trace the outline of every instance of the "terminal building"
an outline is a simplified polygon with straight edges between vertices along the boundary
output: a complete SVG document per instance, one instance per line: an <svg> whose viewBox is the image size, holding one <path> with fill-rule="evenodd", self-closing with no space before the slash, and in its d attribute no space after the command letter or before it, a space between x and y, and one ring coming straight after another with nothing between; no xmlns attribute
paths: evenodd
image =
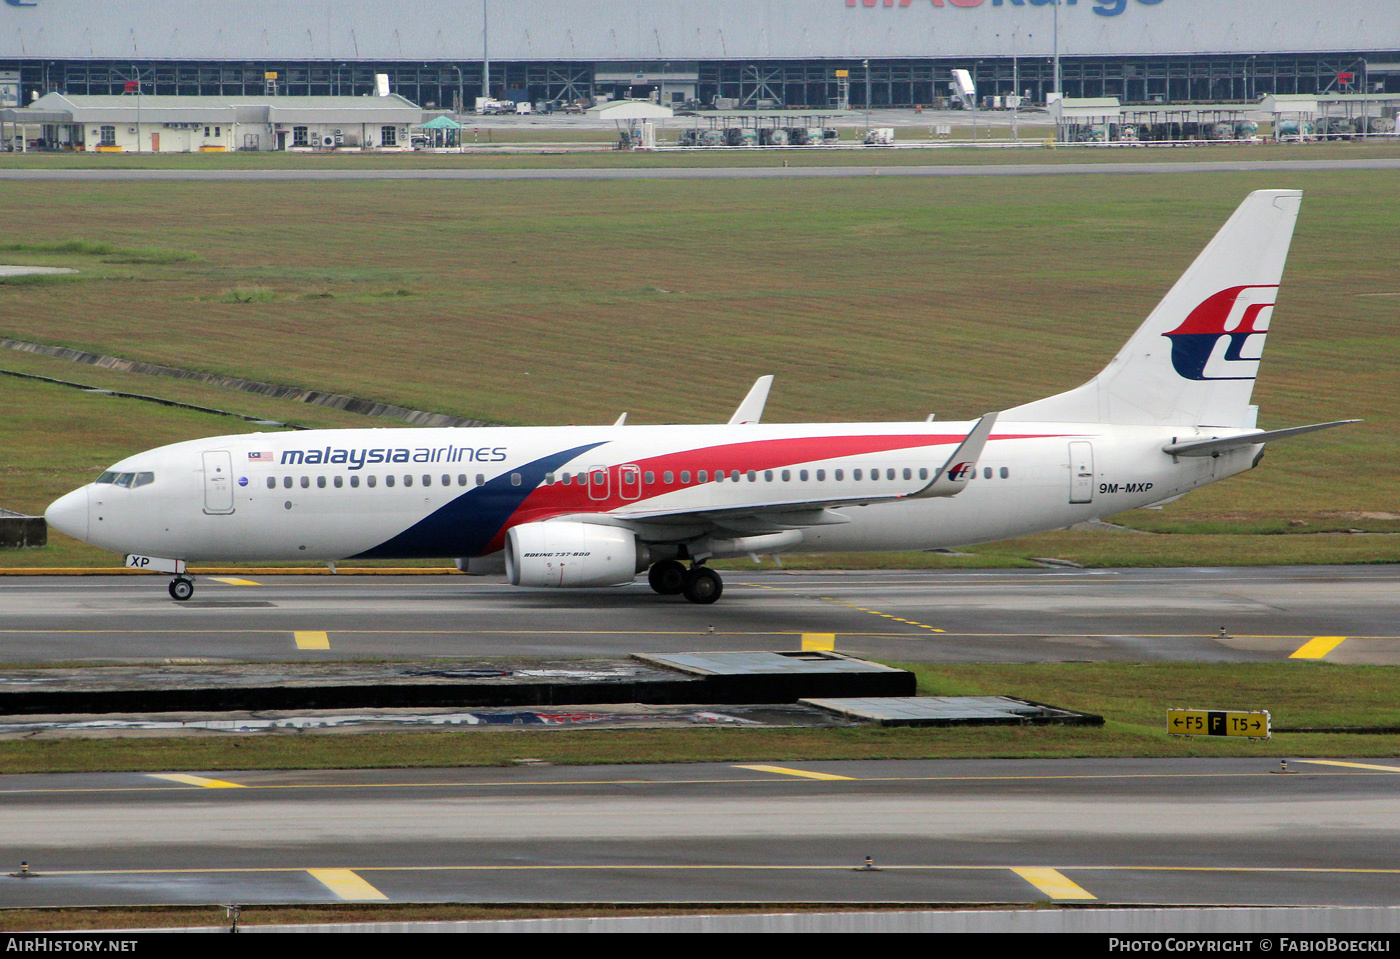
<svg viewBox="0 0 1400 959"><path fill-rule="evenodd" d="M968 69L982 95L1019 95L1044 104L1054 91L1073 98L1115 97L1123 104L1256 101L1266 95L1400 93L1400 3L1395 0L690 0L425 0L401 7L368 0L320 0L314 3L229 0L8 0L0 6L0 108L25 106L52 92L76 96L120 95L133 87L152 96L244 97L265 93L266 77L275 73L283 96L341 97L373 94L376 74L388 74L393 92L426 109L470 109L478 97L562 103L600 96L651 98L666 106L713 105L818 109L929 105L946 96L952 69Z"/></svg>

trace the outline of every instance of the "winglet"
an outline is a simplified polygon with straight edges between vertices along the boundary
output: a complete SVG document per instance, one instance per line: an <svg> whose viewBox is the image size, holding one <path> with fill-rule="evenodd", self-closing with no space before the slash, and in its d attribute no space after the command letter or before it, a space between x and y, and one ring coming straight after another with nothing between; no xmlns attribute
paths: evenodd
<svg viewBox="0 0 1400 959"><path fill-rule="evenodd" d="M977 463L998 417L998 413L988 413L979 420L927 486L905 498L926 498L952 496L960 492L975 473Z"/></svg>
<svg viewBox="0 0 1400 959"><path fill-rule="evenodd" d="M774 377L770 375L765 375L758 378L744 399L729 420L728 425L756 424L760 422Z"/></svg>
<svg viewBox="0 0 1400 959"><path fill-rule="evenodd" d="M627 412L623 412L613 424L616 427L625 425L627 417Z"/></svg>

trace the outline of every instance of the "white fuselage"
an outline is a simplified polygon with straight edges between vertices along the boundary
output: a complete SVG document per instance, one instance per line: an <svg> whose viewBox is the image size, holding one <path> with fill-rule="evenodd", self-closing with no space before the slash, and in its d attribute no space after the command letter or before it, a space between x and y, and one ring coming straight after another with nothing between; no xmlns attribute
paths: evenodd
<svg viewBox="0 0 1400 959"><path fill-rule="evenodd" d="M999 421L977 464L976 477L956 497L900 499L924 488L973 426L970 422L845 424L324 430L226 436L180 443L128 457L103 475L110 481L89 484L53 504L49 520L65 532L111 551L191 561L475 557L499 552L509 527L565 517L631 527L645 543L713 536L710 525L686 526L688 512L735 510L723 524L742 535L744 509L769 515L787 505L833 502L821 521L796 523L799 533L764 551L877 551L931 549L991 541L1057 528L1169 499L1252 466L1258 445L1212 457L1172 457L1162 446L1201 434L1193 428ZM120 478L147 474L140 485Z"/></svg>

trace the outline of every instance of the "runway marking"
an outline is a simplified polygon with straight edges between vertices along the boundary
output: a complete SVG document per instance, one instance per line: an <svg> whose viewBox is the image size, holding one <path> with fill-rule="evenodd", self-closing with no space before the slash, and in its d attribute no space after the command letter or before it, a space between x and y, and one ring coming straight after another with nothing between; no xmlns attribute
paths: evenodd
<svg viewBox="0 0 1400 959"><path fill-rule="evenodd" d="M324 885L342 900L353 901L366 901L385 900L389 898L350 869L330 869L323 868L306 870L310 875Z"/></svg>
<svg viewBox="0 0 1400 959"><path fill-rule="evenodd" d="M1329 760L1303 759L1294 761L1299 762L1340 767L1355 768L1376 771L1381 771L1393 773L1400 773L1400 767L1371 764Z"/></svg>
<svg viewBox="0 0 1400 959"><path fill-rule="evenodd" d="M348 629L338 629L336 633L351 636L609 636L671 636L694 637L697 630L558 630ZM99 635L122 636L257 635L286 634L286 629L245 628L209 629L28 629L0 629L0 635ZM1055 639L1059 638L1144 639L1193 639L1214 638L1203 632L1162 634L1135 632L1092 633L1080 631L1065 633L1035 632L975 632L951 631L910 622L950 638ZM1304 634L1254 634L1232 633L1231 639L1308 640L1315 637ZM722 630L722 635L781 637L802 635L788 630L736 630ZM877 638L914 638L909 632L871 631L842 631L842 636ZM1387 641L1400 640L1400 634L1352 635L1348 639Z"/></svg>
<svg viewBox="0 0 1400 959"><path fill-rule="evenodd" d="M263 584L251 580L234 577L217 577L207 577L213 581L235 586L259 586Z"/></svg>
<svg viewBox="0 0 1400 959"><path fill-rule="evenodd" d="M803 633L801 641L801 650L806 651L835 651L836 633Z"/></svg>
<svg viewBox="0 0 1400 959"><path fill-rule="evenodd" d="M240 784L187 774L174 773L166 774L146 774L151 778L159 779L188 785L206 788L247 788Z"/></svg>
<svg viewBox="0 0 1400 959"><path fill-rule="evenodd" d="M296 647L302 650L328 650L330 646L327 633L323 631L295 631L294 635Z"/></svg>
<svg viewBox="0 0 1400 959"><path fill-rule="evenodd" d="M1317 636L1310 640L1301 647L1290 654L1289 659L1321 659L1347 639L1345 636Z"/></svg>
<svg viewBox="0 0 1400 959"><path fill-rule="evenodd" d="M358 874L369 872L432 872L453 873L575 871L676 871L831 871L848 872L857 866L854 862L809 864L738 864L710 863L682 864L610 863L513 865L509 864L364 866L351 869L309 869L287 866L207 867L76 870L44 870L42 875L76 877L124 876L278 874L305 873L348 874L372 889ZM1103 872L1138 872L1333 875L1400 875L1400 868L1201 866L1067 865L1029 869L1002 864L894 864L880 862L880 871L941 872L1034 872L1059 873L1063 870ZM377 898L388 898L374 889Z"/></svg>
<svg viewBox="0 0 1400 959"><path fill-rule="evenodd" d="M1057 900L1092 900L1098 898L1069 879L1056 869L1048 867L1014 867L1012 871L1052 899Z"/></svg>
<svg viewBox="0 0 1400 959"><path fill-rule="evenodd" d="M853 777L768 765L736 765L735 768L786 775L819 780L853 780Z"/></svg>
<svg viewBox="0 0 1400 959"><path fill-rule="evenodd" d="M477 788L625 785L636 786L714 785L767 783L771 784L792 783L791 779L712 778L690 779L638 779L503 780L398 782L317 782L311 783L235 784L240 788L264 790L370 789ZM1231 773L1147 773L1014 775L834 777L869 783L1009 782L1046 781L1251 778L1266 774L1267 770ZM0 796L94 793L113 794L154 791L163 787L65 787L0 789ZM1364 764L1346 764L1335 761L1315 760L1293 760L1321 764L1367 768ZM1375 771L1400 772L1400 767L1376 766ZM756 768L749 765L735 768Z"/></svg>
<svg viewBox="0 0 1400 959"><path fill-rule="evenodd" d="M906 624L918 628L944 634L944 630L914 621L899 618L876 610L863 607L828 596L814 596L786 586L777 586L769 584L753 583L741 583L740 585L752 588L759 588L788 593L804 599L815 599ZM853 635L883 635L881 634L849 634ZM899 636L904 634L885 634Z"/></svg>

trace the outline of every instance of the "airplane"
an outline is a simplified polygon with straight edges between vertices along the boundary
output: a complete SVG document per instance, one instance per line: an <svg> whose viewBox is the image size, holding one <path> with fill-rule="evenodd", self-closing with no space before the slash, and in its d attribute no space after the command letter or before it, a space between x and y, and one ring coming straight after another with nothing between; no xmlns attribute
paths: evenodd
<svg viewBox="0 0 1400 959"><path fill-rule="evenodd" d="M767 424L760 422L772 379L762 376L726 425L626 425L626 414L608 426L316 430L223 436L172 444L128 457L48 507L48 524L77 539L126 555L127 566L175 574L168 593L181 602L194 594L191 562L243 561L452 558L464 573L504 571L512 585L547 589L630 585L643 570L655 592L713 604L724 590L710 559L787 552L931 550L1011 538L1165 502L1258 465L1266 443L1356 420L1260 431L1250 399L1300 204L1300 190L1260 190L1249 195L1107 366L1079 388L965 422Z"/></svg>

